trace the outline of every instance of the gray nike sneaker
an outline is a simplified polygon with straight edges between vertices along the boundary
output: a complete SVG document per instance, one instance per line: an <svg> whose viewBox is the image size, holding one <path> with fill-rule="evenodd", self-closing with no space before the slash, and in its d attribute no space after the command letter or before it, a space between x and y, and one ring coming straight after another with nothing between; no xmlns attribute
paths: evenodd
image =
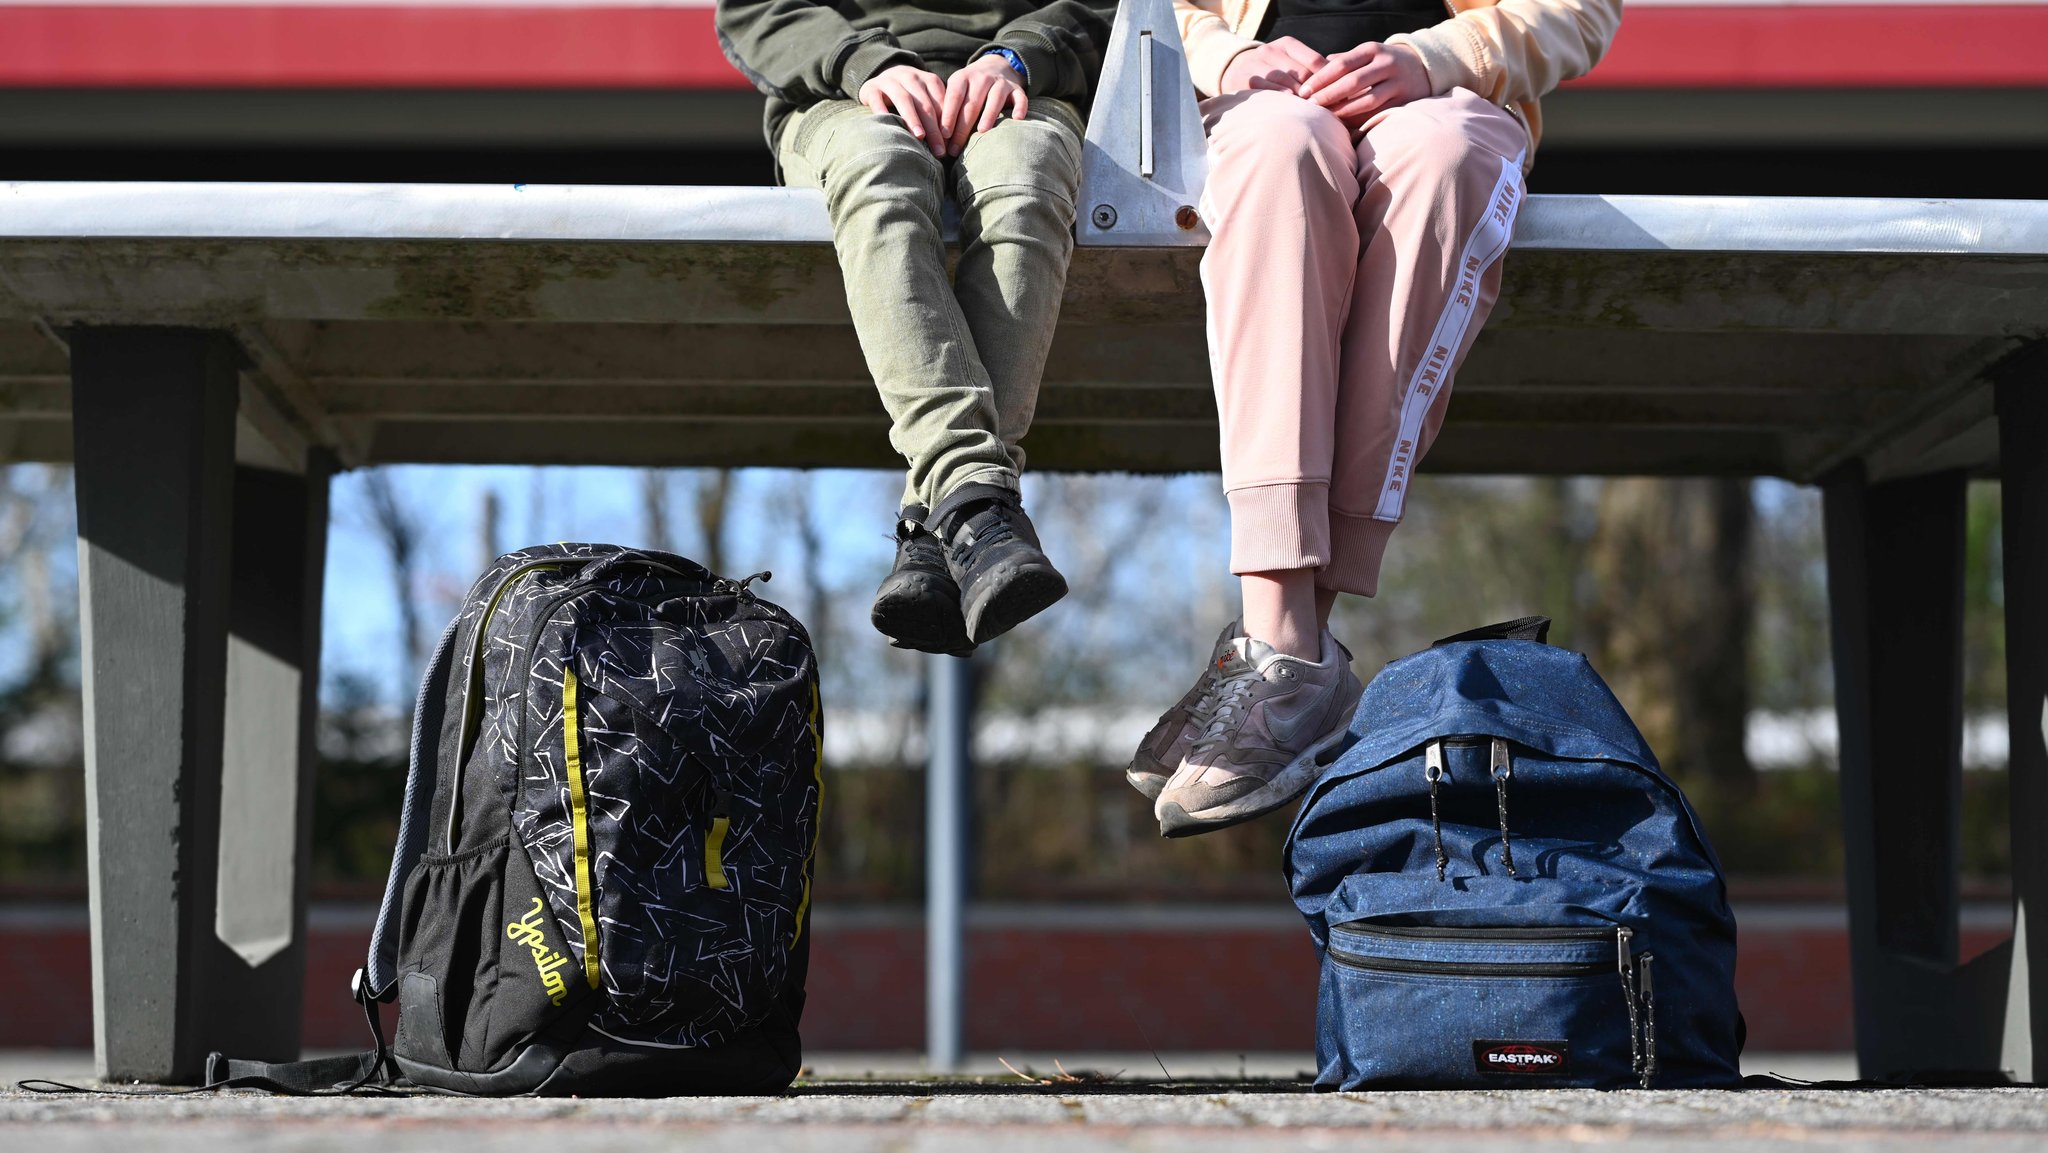
<svg viewBox="0 0 2048 1153"><path fill-rule="evenodd" d="M1219 670L1233 650L1230 642L1243 635L1241 621L1233 620L1220 634L1202 674L1182 698L1163 714L1141 742L1126 772L1127 781L1149 800L1156 800L1170 777L1185 757L1215 706L1214 688L1219 678Z"/></svg>
<svg viewBox="0 0 2048 1153"><path fill-rule="evenodd" d="M1154 809L1165 837L1189 836L1251 820L1292 802L1319 774L1318 755L1341 741L1364 687L1349 668L1349 655L1325 630L1320 663L1286 655L1255 639L1238 637L1219 668L1215 708L1158 798Z"/></svg>

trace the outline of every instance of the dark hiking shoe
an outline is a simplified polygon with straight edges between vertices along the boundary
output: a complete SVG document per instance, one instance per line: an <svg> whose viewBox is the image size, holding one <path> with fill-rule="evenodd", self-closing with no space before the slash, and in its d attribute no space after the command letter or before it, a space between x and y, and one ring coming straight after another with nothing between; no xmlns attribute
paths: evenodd
<svg viewBox="0 0 2048 1153"><path fill-rule="evenodd" d="M1015 492L992 485L967 485L945 498L931 519L945 547L950 572L958 586L967 635L975 645L987 643L1060 600L1069 591L1066 581L1042 551L1037 535Z"/></svg>
<svg viewBox="0 0 2048 1153"><path fill-rule="evenodd" d="M878 589L871 612L871 623L897 647L955 656L967 656L973 649L962 614L960 590L948 568L945 548L925 526L926 509L911 505L900 512L896 528L897 549L893 568Z"/></svg>
<svg viewBox="0 0 2048 1153"><path fill-rule="evenodd" d="M1202 673L1183 697L1163 714L1149 733L1145 736L1126 771L1127 782L1149 800L1156 800L1207 724L1218 703L1217 686L1229 657L1235 652L1231 642L1243 635L1241 623L1234 620L1222 630Z"/></svg>

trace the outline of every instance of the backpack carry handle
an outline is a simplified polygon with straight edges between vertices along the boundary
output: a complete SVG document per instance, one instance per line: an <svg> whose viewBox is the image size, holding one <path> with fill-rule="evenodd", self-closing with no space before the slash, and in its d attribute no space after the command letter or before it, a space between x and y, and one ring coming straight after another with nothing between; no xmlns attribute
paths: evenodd
<svg viewBox="0 0 2048 1153"><path fill-rule="evenodd" d="M1483 626L1434 641L1431 647L1438 647L1456 643L1493 640L1523 640L1546 644L1552 618L1540 614Z"/></svg>

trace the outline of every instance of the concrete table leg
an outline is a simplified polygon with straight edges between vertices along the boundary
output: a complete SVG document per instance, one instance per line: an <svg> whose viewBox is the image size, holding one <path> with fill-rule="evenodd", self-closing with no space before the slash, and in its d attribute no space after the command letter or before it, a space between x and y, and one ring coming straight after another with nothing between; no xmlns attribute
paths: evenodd
<svg viewBox="0 0 2048 1153"><path fill-rule="evenodd" d="M178 329L88 328L71 332L73 407L80 558L82 649L97 1067L100 1077L159 1081L196 1079L205 1057L206 964L215 946L213 876L218 835L227 646L238 349L220 334Z"/></svg>
<svg viewBox="0 0 2048 1153"><path fill-rule="evenodd" d="M1859 1064L1865 1077L1880 1078L1935 1070L1990 1072L1996 1068L2000 1007L1989 972L2000 960L1958 969L1961 664L1965 475L1951 472L1873 485L1853 466L1825 483L1825 508L1854 996Z"/></svg>
<svg viewBox="0 0 2048 1153"><path fill-rule="evenodd" d="M1999 382L1996 398L2000 435L2010 757L2010 813L2016 922L2007 994L2002 1064L2018 1081L2037 1082L2048 1074L2048 922L2048 379L2008 379Z"/></svg>
<svg viewBox="0 0 2048 1153"><path fill-rule="evenodd" d="M321 603L332 457L315 450L303 475L238 467L234 485L234 537L223 764L213 926L216 948L206 967L210 985L203 1031L209 1047L239 1057L278 1061L299 1056L305 965L304 942L317 724ZM334 998L348 995L339 988L315 991Z"/></svg>

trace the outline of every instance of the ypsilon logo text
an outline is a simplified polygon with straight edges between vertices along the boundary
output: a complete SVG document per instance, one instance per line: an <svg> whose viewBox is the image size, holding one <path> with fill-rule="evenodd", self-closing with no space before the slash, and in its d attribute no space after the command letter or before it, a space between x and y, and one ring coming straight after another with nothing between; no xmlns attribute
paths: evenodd
<svg viewBox="0 0 2048 1153"><path fill-rule="evenodd" d="M506 924L506 934L509 939L529 949L540 978L552 1004L559 1006L566 1000L567 988L564 979L559 970L568 964L568 958L549 947L542 927L544 923L543 901L535 896L532 907L521 919Z"/></svg>
<svg viewBox="0 0 2048 1153"><path fill-rule="evenodd" d="M1475 1063L1479 1071L1485 1073L1555 1076L1567 1074L1569 1070L1569 1046L1566 1042L1495 1040L1480 1040L1473 1043Z"/></svg>

